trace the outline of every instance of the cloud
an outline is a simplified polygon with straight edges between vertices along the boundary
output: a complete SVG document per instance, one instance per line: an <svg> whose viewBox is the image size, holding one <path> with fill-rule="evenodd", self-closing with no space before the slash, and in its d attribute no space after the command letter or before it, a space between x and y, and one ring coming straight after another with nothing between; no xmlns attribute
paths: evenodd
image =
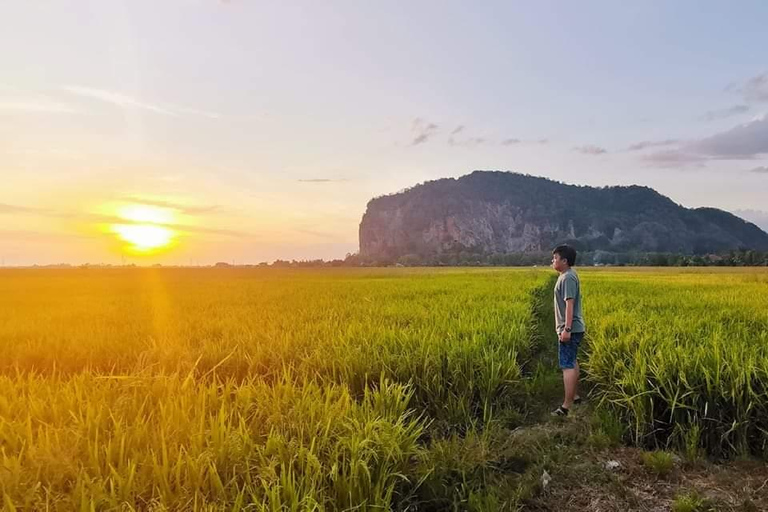
<svg viewBox="0 0 768 512"><path fill-rule="evenodd" d="M411 145L418 145L426 142L438 132L438 125L425 121L420 118L416 118L413 122L412 127L412 132L414 135L411 142Z"/></svg>
<svg viewBox="0 0 768 512"><path fill-rule="evenodd" d="M46 215L50 215L54 213L50 210L42 208L22 206L0 203L0 214L9 213L22 213L31 214Z"/></svg>
<svg viewBox="0 0 768 512"><path fill-rule="evenodd" d="M574 147L573 150L584 154L593 155L599 155L607 153L607 149L593 145L584 145L582 146Z"/></svg>
<svg viewBox="0 0 768 512"><path fill-rule="evenodd" d="M692 153L688 153L677 149L654 152L648 155L644 155L641 159L652 165L658 167L676 168L694 165L701 166L709 159L703 156Z"/></svg>
<svg viewBox="0 0 768 512"><path fill-rule="evenodd" d="M300 179L296 180L299 182L312 183L320 183L337 182L341 182L350 181L347 179L317 178L313 178L311 179Z"/></svg>
<svg viewBox="0 0 768 512"><path fill-rule="evenodd" d="M504 146L511 146L521 144L548 144L550 140L546 138L536 139L522 139L514 137L509 137L501 139L490 138L485 136L469 136L477 130L471 130L464 124L457 124L453 129L448 132L447 145L454 147L473 147L488 144L498 144ZM412 137L409 145L413 146L426 143L433 140L440 131L440 125L426 120L422 118L415 118L412 123L411 127Z"/></svg>
<svg viewBox="0 0 768 512"><path fill-rule="evenodd" d="M748 112L751 108L747 105L734 105L727 108L709 111L705 113L701 118L705 121L711 121L724 119L730 117Z"/></svg>
<svg viewBox="0 0 768 512"><path fill-rule="evenodd" d="M81 111L65 103L57 102L49 99L41 98L33 98L31 99L20 99L0 101L0 111L5 111L31 113L75 114Z"/></svg>
<svg viewBox="0 0 768 512"><path fill-rule="evenodd" d="M44 156L62 158L76 159L82 157L82 153L69 149L65 149L49 147L26 148L22 147L14 147L2 152L10 155L27 156Z"/></svg>
<svg viewBox="0 0 768 512"><path fill-rule="evenodd" d="M757 167L749 170L749 172L753 173L764 174L768 174L768 166L760 166L762 167Z"/></svg>
<svg viewBox="0 0 768 512"><path fill-rule="evenodd" d="M741 91L747 101L760 102L768 102L768 73L764 73L753 77L746 81L744 85L741 87Z"/></svg>
<svg viewBox="0 0 768 512"><path fill-rule="evenodd" d="M747 123L738 125L731 129L700 140L691 144L691 148L697 153L709 156L718 159L750 159L762 153L768 153L768 116L764 115Z"/></svg>
<svg viewBox="0 0 768 512"><path fill-rule="evenodd" d="M454 128L447 132L448 136L446 141L449 146L456 147L474 147L487 144L498 144L504 146L511 146L521 144L548 144L550 139L542 138L537 140L533 139L522 139L514 137L509 137L501 139L490 138L485 136L469 136L477 130L469 130L466 124L456 124ZM423 144L433 140L437 136L440 131L440 125L421 118L415 118L412 123L411 128L412 135L409 145L413 146Z"/></svg>
<svg viewBox="0 0 768 512"><path fill-rule="evenodd" d="M174 209L184 214L194 215L204 213L210 213L216 211L221 211L221 205L205 205L197 206L178 203L170 201L146 199L135 196L129 196L126 199L134 203L151 206Z"/></svg>
<svg viewBox="0 0 768 512"><path fill-rule="evenodd" d="M737 93L741 94L746 102L755 103L768 102L768 73L763 73L750 78L743 83L737 81L729 84L725 89L726 92Z"/></svg>
<svg viewBox="0 0 768 512"><path fill-rule="evenodd" d="M643 141L629 146L627 151L637 151L647 149L645 148L673 145L678 143L678 140L672 139L664 139L666 140L652 141Z"/></svg>
<svg viewBox="0 0 768 512"><path fill-rule="evenodd" d="M128 220L118 216L77 212L65 212L33 207L20 206L0 203L0 214L8 213L13 214L20 214L68 219L105 224L146 224L146 222ZM226 229L198 227L186 224L170 223L152 223L155 224L160 224L166 227L182 232L200 233L217 234L229 236L242 237L246 236L251 237L254 235L245 232ZM147 202L144 204L153 204Z"/></svg>
<svg viewBox="0 0 768 512"><path fill-rule="evenodd" d="M455 140L452 136L448 141L449 146L459 146L470 147L483 144L488 140L482 137L477 137L469 138L462 140Z"/></svg>
<svg viewBox="0 0 768 512"><path fill-rule="evenodd" d="M511 146L521 144L535 144L544 145L549 143L549 139L544 138L536 140L530 139L523 139L512 137L500 140L500 144L506 146Z"/></svg>
<svg viewBox="0 0 768 512"><path fill-rule="evenodd" d="M329 240L332 240L341 242L346 241L339 234L320 231L309 228L297 227L293 229L294 231L313 236Z"/></svg>
<svg viewBox="0 0 768 512"><path fill-rule="evenodd" d="M149 224L157 224L181 232L195 233L216 234L237 237L252 237L252 234L245 232L220 228L209 228L185 224L164 222L160 223L155 222ZM126 220L121 217L109 215L93 214L83 213L85 214L74 214L73 216L81 220L105 224L147 224L147 222Z"/></svg>
<svg viewBox="0 0 768 512"><path fill-rule="evenodd" d="M251 233L236 230L213 228L209 228L186 225L187 224L165 224L163 225L181 232L183 232L213 234L236 237L247 237L252 238L255 236Z"/></svg>
<svg viewBox="0 0 768 512"><path fill-rule="evenodd" d="M464 138L459 139L453 136L461 134L466 134L466 125L459 125L451 131L447 142L449 146L467 147L471 147L484 144L490 142L486 137L474 137L464 136Z"/></svg>
<svg viewBox="0 0 768 512"><path fill-rule="evenodd" d="M768 116L765 115L749 122L738 125L730 129L705 138L682 143L678 149L657 152L646 156L642 158L653 165L667 167L678 167L688 165L700 165L709 160L750 160L768 152Z"/></svg>
<svg viewBox="0 0 768 512"><path fill-rule="evenodd" d="M72 85L61 87L61 90L82 97L96 100L123 108L132 108L150 111L158 114L176 117L187 115L199 116L214 119L221 117L217 114L197 110L185 107L167 104L157 104L149 103L128 95L122 93L87 87Z"/></svg>
<svg viewBox="0 0 768 512"><path fill-rule="evenodd" d="M76 239L93 239L98 238L94 235L62 233L56 233L22 230L2 230L0 233L0 239L5 240L43 241L65 240Z"/></svg>

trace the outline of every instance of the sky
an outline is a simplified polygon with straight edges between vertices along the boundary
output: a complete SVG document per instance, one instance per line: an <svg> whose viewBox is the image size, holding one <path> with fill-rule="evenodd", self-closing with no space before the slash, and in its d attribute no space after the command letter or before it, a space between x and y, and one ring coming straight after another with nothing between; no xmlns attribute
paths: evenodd
<svg viewBox="0 0 768 512"><path fill-rule="evenodd" d="M476 170L509 170L587 186L647 185L686 207L710 206L732 211L768 229L768 29L768 3L691 1L483 2L449 1L325 2L49 0L7 1L0 4L0 252L3 265L67 263L210 264L219 261L250 263L280 259L342 258L358 250L358 228L368 200L430 180L464 175Z"/></svg>

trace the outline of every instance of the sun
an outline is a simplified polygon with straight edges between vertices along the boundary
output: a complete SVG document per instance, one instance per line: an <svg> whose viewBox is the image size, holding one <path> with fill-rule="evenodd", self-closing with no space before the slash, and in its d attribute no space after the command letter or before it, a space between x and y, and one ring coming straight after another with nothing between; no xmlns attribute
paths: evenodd
<svg viewBox="0 0 768 512"><path fill-rule="evenodd" d="M131 244L132 248L139 252L150 252L170 245L174 237L174 233L171 229L161 226L146 224L116 224L112 226L114 232L123 240Z"/></svg>
<svg viewBox="0 0 768 512"><path fill-rule="evenodd" d="M178 233L168 225L175 222L175 213L173 209L139 204L130 204L117 209L117 216L127 222L123 223L115 223L110 226L112 232L116 234L119 238L128 244L125 249L130 252L141 254L149 254L158 252L171 246Z"/></svg>

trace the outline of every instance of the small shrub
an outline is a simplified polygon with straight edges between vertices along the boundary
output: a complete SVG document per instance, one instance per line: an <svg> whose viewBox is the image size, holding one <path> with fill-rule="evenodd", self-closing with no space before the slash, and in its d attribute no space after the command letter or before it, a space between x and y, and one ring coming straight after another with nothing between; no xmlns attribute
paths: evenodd
<svg viewBox="0 0 768 512"><path fill-rule="evenodd" d="M708 500L700 495L696 490L691 492L677 496L674 500L671 507L671 512L707 512L713 510Z"/></svg>
<svg viewBox="0 0 768 512"><path fill-rule="evenodd" d="M658 476L660 477L664 477L670 473L674 466L674 461L672 456L670 453L662 451L656 451L652 452L645 452L642 456L642 460L644 465Z"/></svg>
<svg viewBox="0 0 768 512"><path fill-rule="evenodd" d="M675 431L675 437L679 444L682 448L685 456L686 462L691 463L695 463L699 461L706 455L702 447L702 425L697 422L693 422L687 425L677 425Z"/></svg>
<svg viewBox="0 0 768 512"><path fill-rule="evenodd" d="M602 432L592 432L588 437L587 441L588 445L597 450L602 450L613 446L613 442L609 436Z"/></svg>
<svg viewBox="0 0 768 512"><path fill-rule="evenodd" d="M590 441L595 441L599 444L605 444L605 447L611 447L620 445L625 433L625 426L617 412L604 407L595 410L591 419L592 436L590 434Z"/></svg>

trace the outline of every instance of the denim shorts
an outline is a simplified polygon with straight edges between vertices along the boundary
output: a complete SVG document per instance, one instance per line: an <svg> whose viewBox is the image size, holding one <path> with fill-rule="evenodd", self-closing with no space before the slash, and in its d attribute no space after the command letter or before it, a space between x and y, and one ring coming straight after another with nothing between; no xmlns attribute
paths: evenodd
<svg viewBox="0 0 768 512"><path fill-rule="evenodd" d="M584 336L584 332L572 332L570 341L566 342L560 342L558 338L559 352L559 365L561 369L573 369L577 358L578 350L580 344Z"/></svg>

